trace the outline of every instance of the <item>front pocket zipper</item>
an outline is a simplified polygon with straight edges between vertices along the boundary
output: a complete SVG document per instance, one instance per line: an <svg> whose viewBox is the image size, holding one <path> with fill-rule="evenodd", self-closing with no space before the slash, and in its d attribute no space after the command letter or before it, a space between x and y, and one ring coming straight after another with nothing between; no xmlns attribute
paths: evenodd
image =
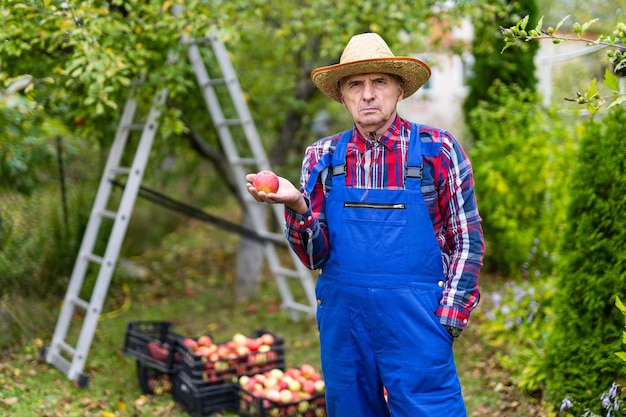
<svg viewBox="0 0 626 417"><path fill-rule="evenodd" d="M360 208L383 209L406 209L406 205L401 203L394 204L386 203L371 203L349 202L344 202L344 208Z"/></svg>

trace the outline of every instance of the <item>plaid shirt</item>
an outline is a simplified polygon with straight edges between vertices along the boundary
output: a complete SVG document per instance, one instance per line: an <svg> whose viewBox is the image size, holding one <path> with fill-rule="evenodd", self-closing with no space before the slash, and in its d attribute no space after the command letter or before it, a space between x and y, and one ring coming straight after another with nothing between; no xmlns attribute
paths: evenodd
<svg viewBox="0 0 626 417"><path fill-rule="evenodd" d="M420 126L419 136L422 142L441 142L439 156L423 156L423 172L421 188L441 250L446 284L437 314L442 324L463 329L467 324L471 312L479 302L478 278L484 254L484 241L474 193L474 181L470 162L461 146L449 132L428 126ZM376 144L364 138L354 129L353 137L347 148L346 161L346 182L349 187L377 189L404 189L404 170L410 134L410 123L396 116L394 123ZM311 269L318 269L323 266L329 254L329 236L325 214L325 201L332 184L328 169L323 169L310 195L304 195L309 207L308 213L300 214L285 208L285 233L291 247L304 265ZM313 167L324 154L333 152L341 133L320 140L308 147L305 153L301 177L301 186L303 190Z"/></svg>

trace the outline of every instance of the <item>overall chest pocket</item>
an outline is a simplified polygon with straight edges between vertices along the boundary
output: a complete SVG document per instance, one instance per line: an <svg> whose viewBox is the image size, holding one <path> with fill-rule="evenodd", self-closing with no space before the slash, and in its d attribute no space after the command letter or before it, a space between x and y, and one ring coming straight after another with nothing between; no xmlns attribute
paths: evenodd
<svg viewBox="0 0 626 417"><path fill-rule="evenodd" d="M407 239L407 209L405 203L355 202L345 202L343 206L342 225L341 230L339 255L352 261L350 269L360 273L381 275L406 273Z"/></svg>

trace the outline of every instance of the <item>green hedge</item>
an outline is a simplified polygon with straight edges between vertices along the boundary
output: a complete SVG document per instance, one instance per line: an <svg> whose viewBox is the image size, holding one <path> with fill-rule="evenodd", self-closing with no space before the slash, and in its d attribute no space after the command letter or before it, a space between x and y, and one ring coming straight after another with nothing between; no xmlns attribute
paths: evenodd
<svg viewBox="0 0 626 417"><path fill-rule="evenodd" d="M561 248L562 260L558 270L554 308L556 317L554 329L547 342L546 359L549 371L546 398L559 404L566 395L577 404L585 404L598 413L600 409L599 398L613 383L626 376L626 365L614 354L622 349L622 334L624 319L615 305L616 295L624 299L626 294L626 145L626 109L614 108L600 121L589 121L585 126L577 168L571 182L572 201L568 211L568 221ZM622 411L611 416L625 415Z"/></svg>
<svg viewBox="0 0 626 417"><path fill-rule="evenodd" d="M572 169L572 162L575 149L575 132L560 115L544 109L538 104L536 94L497 82L488 90L492 100L483 103L472 112L470 119L474 129L480 136L470 151L475 177L477 198L486 241L485 271L515 277L527 275L534 276L547 276L551 274L556 256L556 248L560 231L564 226L567 201L567 190L564 185Z"/></svg>

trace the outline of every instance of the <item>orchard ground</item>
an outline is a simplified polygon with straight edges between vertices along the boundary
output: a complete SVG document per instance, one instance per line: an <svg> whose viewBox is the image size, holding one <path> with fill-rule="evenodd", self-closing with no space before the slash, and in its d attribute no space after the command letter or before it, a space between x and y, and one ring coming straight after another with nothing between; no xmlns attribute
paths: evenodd
<svg viewBox="0 0 626 417"><path fill-rule="evenodd" d="M265 278L257 295L246 303L236 303L233 299L237 239L231 235L191 222L177 232L163 239L159 246L132 260L146 268L147 274L141 279L118 273L111 286L85 368L90 380L86 389L77 388L58 370L40 359L41 348L49 343L59 306L29 305L30 313L48 315L49 328L23 336L24 343L0 355L0 414L12 417L49 416L69 417L83 416L121 417L130 416L184 416L188 415L167 395L142 396L137 380L136 362L122 353L126 326L129 321L144 320L171 321L179 334L194 337L209 333L217 340L226 340L236 333L250 334L257 329L267 329L283 336L285 343L285 363L287 367L308 363L319 369L319 346L315 321L304 317L295 323L280 308L281 300L272 278ZM491 347L481 332L481 322L490 305L482 301L469 326L455 343L455 354L469 416L517 417L545 416L538 401L516 389L509 375L498 363L497 356L504 349ZM482 276L484 294L502 285L502 279ZM224 412L223 416L234 416L234 412Z"/></svg>

